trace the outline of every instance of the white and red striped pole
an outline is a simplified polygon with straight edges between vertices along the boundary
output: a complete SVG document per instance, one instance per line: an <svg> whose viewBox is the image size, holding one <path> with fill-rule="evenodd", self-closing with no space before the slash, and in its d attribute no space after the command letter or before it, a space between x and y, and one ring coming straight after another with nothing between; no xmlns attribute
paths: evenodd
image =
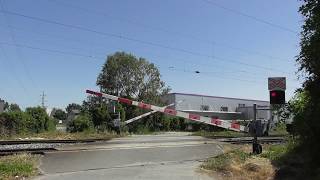
<svg viewBox="0 0 320 180"><path fill-rule="evenodd" d="M86 90L86 93L97 96L106 98L112 100L121 102L126 104L140 107L140 108L152 110L164 113L173 116L180 117L191 120L219 127L231 130L236 131L248 132L248 129L246 127L234 122L228 122L232 120L223 120L216 118L211 118L202 116L195 114L188 113L168 108L169 107L161 107L141 102L135 101L125 98L123 98L103 93L90 90Z"/></svg>

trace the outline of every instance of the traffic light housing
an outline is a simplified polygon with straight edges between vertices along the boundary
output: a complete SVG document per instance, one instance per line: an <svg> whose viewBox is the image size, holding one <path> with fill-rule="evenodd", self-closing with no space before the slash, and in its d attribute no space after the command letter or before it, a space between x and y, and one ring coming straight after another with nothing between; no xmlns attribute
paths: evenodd
<svg viewBox="0 0 320 180"><path fill-rule="evenodd" d="M285 91L279 90L271 90L270 93L270 104L285 104Z"/></svg>

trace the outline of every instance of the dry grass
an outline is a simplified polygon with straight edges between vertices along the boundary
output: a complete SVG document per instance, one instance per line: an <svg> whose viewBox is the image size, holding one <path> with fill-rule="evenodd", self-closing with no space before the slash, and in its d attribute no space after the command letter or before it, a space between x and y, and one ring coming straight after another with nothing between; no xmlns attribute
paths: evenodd
<svg viewBox="0 0 320 180"><path fill-rule="evenodd" d="M268 159L260 156L250 155L251 147L247 145L241 147L241 149L234 150L216 157L210 159L200 166L206 170L210 170L212 175L217 179L243 180L264 180L273 179L275 173L275 169L271 163L272 162Z"/></svg>
<svg viewBox="0 0 320 180"><path fill-rule="evenodd" d="M14 136L6 138L1 138L4 140L9 140L28 139L52 139L57 140L74 139L78 140L85 139L99 139L108 140L112 138L124 136L126 134L118 135L114 133L110 133L106 132L104 133L88 132L70 133L55 131L52 132L47 132L36 134L27 134Z"/></svg>
<svg viewBox="0 0 320 180"><path fill-rule="evenodd" d="M27 154L21 154L17 155L14 155L2 157L0 157L0 179L2 180L13 179L25 179L23 178L34 176L39 174L37 173L39 173L37 168L39 163L40 156L33 155Z"/></svg>

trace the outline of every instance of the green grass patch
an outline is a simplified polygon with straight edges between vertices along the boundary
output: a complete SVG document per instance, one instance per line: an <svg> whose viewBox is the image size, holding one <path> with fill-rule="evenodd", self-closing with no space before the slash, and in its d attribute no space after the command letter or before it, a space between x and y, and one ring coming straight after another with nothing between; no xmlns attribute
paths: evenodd
<svg viewBox="0 0 320 180"><path fill-rule="evenodd" d="M37 168L39 160L39 156L32 155L28 154L22 154L18 155L14 155L10 156L0 157L0 179L22 179L25 177L29 177L34 176L38 174L38 172Z"/></svg>
<svg viewBox="0 0 320 180"><path fill-rule="evenodd" d="M264 150L262 154L260 156L271 160L272 161L276 161L280 159L284 154L288 152L288 146L286 145L271 145L271 146Z"/></svg>
<svg viewBox="0 0 320 180"><path fill-rule="evenodd" d="M209 159L202 164L201 167L208 170L221 171L226 171L228 170L231 163L232 162L241 163L239 164L243 163L251 156L250 153L237 149L229 152Z"/></svg>
<svg viewBox="0 0 320 180"><path fill-rule="evenodd" d="M278 123L274 128L270 130L269 135L274 136L285 136L289 135L289 134L286 129L286 124L284 123Z"/></svg>

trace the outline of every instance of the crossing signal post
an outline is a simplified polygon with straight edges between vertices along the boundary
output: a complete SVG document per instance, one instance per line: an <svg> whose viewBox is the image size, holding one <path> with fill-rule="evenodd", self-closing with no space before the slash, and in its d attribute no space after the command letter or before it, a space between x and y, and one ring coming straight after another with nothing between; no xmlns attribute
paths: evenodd
<svg viewBox="0 0 320 180"><path fill-rule="evenodd" d="M284 77L269 77L268 80L268 87L270 99L270 105L283 104L285 104L285 98L286 82L286 78ZM252 149L254 154L258 154L262 153L262 146L258 143L258 139L257 137L262 135L261 122L259 122L256 118L256 114L258 110L272 110L270 109L257 109L257 105L255 103L253 106L254 118L252 124L251 122L251 127L249 131L254 137L252 145Z"/></svg>
<svg viewBox="0 0 320 180"><path fill-rule="evenodd" d="M270 98L270 103L271 105L276 104L285 104L285 98L286 82L286 78L284 77L269 77L268 80L268 87Z"/></svg>

